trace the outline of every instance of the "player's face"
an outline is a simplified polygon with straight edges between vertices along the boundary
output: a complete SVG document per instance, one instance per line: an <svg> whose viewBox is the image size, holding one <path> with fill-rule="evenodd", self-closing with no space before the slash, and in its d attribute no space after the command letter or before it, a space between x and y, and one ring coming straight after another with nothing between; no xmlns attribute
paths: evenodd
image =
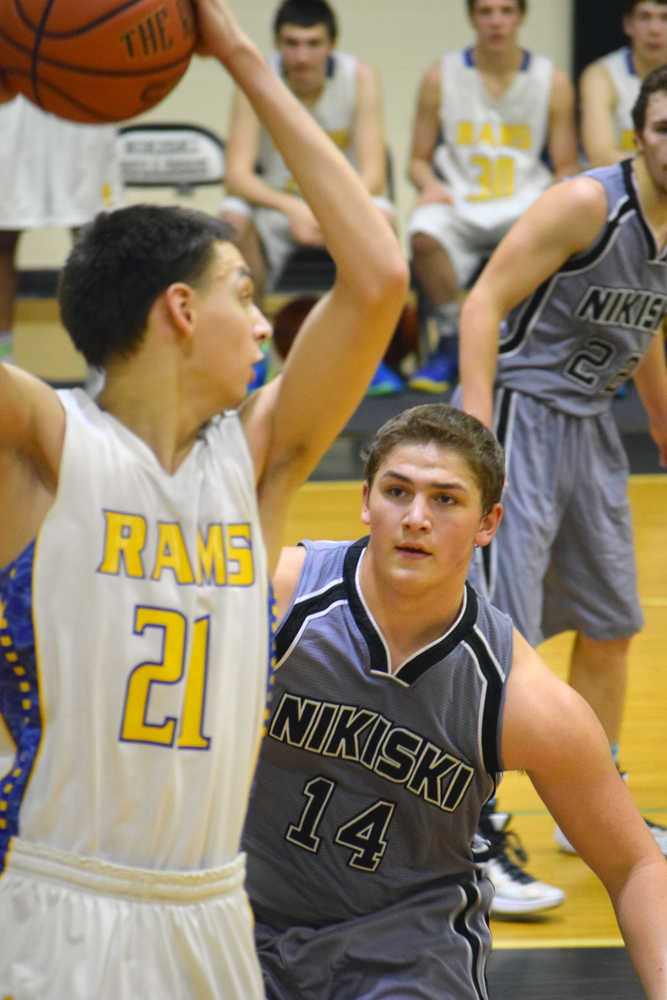
<svg viewBox="0 0 667 1000"><path fill-rule="evenodd" d="M433 443L406 442L392 449L378 468L370 491L364 486L362 520L370 526L372 558L382 576L391 579L391 586L418 587L438 585L441 581L465 577L474 545L490 542L499 518L499 505L492 515L482 516L480 489L465 459L456 452Z"/></svg>
<svg viewBox="0 0 667 1000"><path fill-rule="evenodd" d="M284 73L290 87L297 96L304 100L316 96L325 84L327 60L333 45L325 25L321 24L305 27L284 23L277 36L277 47L281 57Z"/></svg>
<svg viewBox="0 0 667 1000"><path fill-rule="evenodd" d="M624 30L630 41L635 55L643 62L651 66L657 67L667 61L667 5L646 1L635 6L632 12L624 18L623 25Z"/></svg>
<svg viewBox="0 0 667 1000"><path fill-rule="evenodd" d="M663 196L667 197L667 92L655 92L649 98L646 109L645 125L641 133L636 136L638 149L643 155L647 170L657 189Z"/></svg>
<svg viewBox="0 0 667 1000"><path fill-rule="evenodd" d="M478 37L478 43L482 48L495 51L503 49L516 43L516 37L519 29L524 19L524 15L520 9L517 0L477 0L471 16L471 20Z"/></svg>
<svg viewBox="0 0 667 1000"><path fill-rule="evenodd" d="M253 365L262 359L261 345L271 334L271 325L255 304L253 297L254 286L247 265L236 247L230 243L222 242L216 246L214 257L207 276L197 291L197 339L202 351L202 362L221 384L225 408L233 408L241 403L254 376Z"/></svg>

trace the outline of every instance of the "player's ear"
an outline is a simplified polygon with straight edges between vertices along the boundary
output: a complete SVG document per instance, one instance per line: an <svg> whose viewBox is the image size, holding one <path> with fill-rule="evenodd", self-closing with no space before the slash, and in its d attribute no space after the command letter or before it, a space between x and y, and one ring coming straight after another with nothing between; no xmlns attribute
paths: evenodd
<svg viewBox="0 0 667 1000"><path fill-rule="evenodd" d="M364 481L362 488L362 497L361 520L363 524L370 524L370 514L368 504L370 489L368 482Z"/></svg>
<svg viewBox="0 0 667 1000"><path fill-rule="evenodd" d="M192 337L194 330L195 308L192 288L184 282L175 282L166 289L164 296L166 309L169 317L181 332L187 336Z"/></svg>
<svg viewBox="0 0 667 1000"><path fill-rule="evenodd" d="M484 546L488 545L494 536L502 519L503 511L503 505L498 501L489 512L482 517L479 528L474 539L476 545L480 546Z"/></svg>

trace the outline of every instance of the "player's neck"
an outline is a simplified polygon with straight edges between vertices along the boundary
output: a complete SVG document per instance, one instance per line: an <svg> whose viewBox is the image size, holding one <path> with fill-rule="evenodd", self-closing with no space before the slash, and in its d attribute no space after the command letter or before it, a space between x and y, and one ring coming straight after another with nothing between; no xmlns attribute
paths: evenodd
<svg viewBox="0 0 667 1000"><path fill-rule="evenodd" d="M524 56L522 47L518 43L514 42L503 49L486 48L478 44L473 47L473 60L476 68L483 76L496 78L500 81L511 78L520 69Z"/></svg>
<svg viewBox="0 0 667 1000"><path fill-rule="evenodd" d="M374 565L372 553L367 550L362 561L360 573L360 586L365 603L389 647L392 672L396 672L401 664L426 646L443 636L451 627L459 615L463 599L464 579L455 585L448 579L446 588L442 586L419 587L408 583L404 585L397 581L389 578L388 574Z"/></svg>
<svg viewBox="0 0 667 1000"><path fill-rule="evenodd" d="M645 160L642 154L638 154L633 160L633 170L639 199L645 220L652 231L660 251L667 242L667 186L660 186L650 174Z"/></svg>
<svg viewBox="0 0 667 1000"><path fill-rule="evenodd" d="M667 62L667 53L664 58L659 58L652 60L643 59L638 52L632 51L632 59L635 70L641 81L652 71Z"/></svg>
<svg viewBox="0 0 667 1000"><path fill-rule="evenodd" d="M290 88L299 101L307 107L313 107L319 100L324 90L326 81L323 77L321 83L314 85L306 90L302 88L296 88L288 81Z"/></svg>
<svg viewBox="0 0 667 1000"><path fill-rule="evenodd" d="M162 467L170 474L174 473L190 452L205 421L201 416L183 405L178 387L170 391L168 377L158 371L159 365L152 370L141 370L142 366L121 364L108 368L105 385L97 400L99 406L117 419L149 447Z"/></svg>

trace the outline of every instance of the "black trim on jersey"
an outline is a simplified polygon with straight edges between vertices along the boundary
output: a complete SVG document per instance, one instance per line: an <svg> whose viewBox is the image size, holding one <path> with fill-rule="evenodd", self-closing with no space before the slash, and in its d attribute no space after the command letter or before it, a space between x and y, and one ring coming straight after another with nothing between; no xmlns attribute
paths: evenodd
<svg viewBox="0 0 667 1000"><path fill-rule="evenodd" d="M472 984L480 1000L488 999L488 986L486 974L486 962L483 967L481 981L477 971L481 950L481 943L478 935L472 931L468 925L468 918L470 911L479 906L479 890L473 882L461 883L461 888L465 895L467 903L458 914L453 923L453 928L467 943L471 952L470 974Z"/></svg>
<svg viewBox="0 0 667 1000"><path fill-rule="evenodd" d="M498 391L498 397L497 416L495 420L495 433L498 441L504 449L506 445L512 398L514 393L512 389L503 388Z"/></svg>
<svg viewBox="0 0 667 1000"><path fill-rule="evenodd" d="M275 640L276 662L280 664L285 655L296 639L307 618L325 611L333 604L346 601L369 650L370 668L375 672L391 674L391 665L388 659L386 647L377 628L367 613L356 585L356 574L360 558L368 544L369 538L365 537L350 544L344 556L342 581L337 581L324 590L308 598L296 601L276 632ZM413 684L430 668L442 660L465 639L469 639L477 619L478 606L476 591L466 582L463 612L453 628L427 649L417 654L403 665L395 676L406 684Z"/></svg>
<svg viewBox="0 0 667 1000"><path fill-rule="evenodd" d="M618 211L612 219L608 219L602 232L601 238L595 242L593 246L583 254L572 257L562 265L557 273L566 273L585 269L595 264L611 240L622 221L625 215L638 210L638 205L629 199L620 204Z"/></svg>
<svg viewBox="0 0 667 1000"><path fill-rule="evenodd" d="M497 725L500 717L503 686L503 680L493 659L486 645L482 640L478 632L472 630L466 640L475 655L478 664L487 682L487 688L484 702L482 726L482 748L484 764L487 772L493 775L501 771L501 763L499 759L497 743Z"/></svg>
<svg viewBox="0 0 667 1000"><path fill-rule="evenodd" d="M466 592L463 613L454 627L433 645L411 658L400 667L395 676L408 685L415 683L426 671L446 657L470 632L477 619L477 597L475 591L466 582ZM367 537L350 545L344 561L344 581L348 594L349 605L357 625L367 644L370 658L371 670L391 674L391 665L388 660L385 646L376 627L368 615L356 587L356 572L359 559L368 542Z"/></svg>
<svg viewBox="0 0 667 1000"><path fill-rule="evenodd" d="M552 278L550 278L539 286L525 302L525 306L519 320L515 330L510 338L500 342L498 353L501 355L515 350L524 340L527 332L527 328L546 295Z"/></svg>
<svg viewBox="0 0 667 1000"><path fill-rule="evenodd" d="M297 636L305 621L308 617L324 611L331 605L347 598L347 594L344 585L341 581L336 581L327 589L304 600L297 601L282 622L275 634L275 655L276 663L280 663Z"/></svg>
<svg viewBox="0 0 667 1000"><path fill-rule="evenodd" d="M344 558L343 577L344 585L349 606L356 623L368 647L371 669L378 672L391 673L388 661L386 648L377 630L368 615L356 587L356 574L359 561L369 541L369 536L355 541L349 546Z"/></svg>
<svg viewBox="0 0 667 1000"><path fill-rule="evenodd" d="M473 588L466 583L465 605L462 616L454 628L432 646L417 655L402 666L397 675L402 680L410 684L415 682L431 667L442 660L458 646L463 639L467 639L477 619L478 606L476 593Z"/></svg>

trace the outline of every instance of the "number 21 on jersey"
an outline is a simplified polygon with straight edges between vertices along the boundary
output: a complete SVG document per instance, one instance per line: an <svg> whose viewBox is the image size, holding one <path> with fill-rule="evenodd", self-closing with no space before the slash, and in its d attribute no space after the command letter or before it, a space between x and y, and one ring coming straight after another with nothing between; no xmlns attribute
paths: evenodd
<svg viewBox="0 0 667 1000"><path fill-rule="evenodd" d="M138 742L182 749L206 750L210 744L210 738L203 733L203 713L208 661L210 619L207 615L196 620L192 627L192 639L189 657L186 658L188 629L186 619L180 612L162 608L138 606L135 612L134 633L143 636L153 629L162 630L162 647L160 660L140 663L133 668L128 679L119 735L122 741ZM150 698L154 685L180 685L184 685L180 720L170 715L158 721L148 721Z"/></svg>

